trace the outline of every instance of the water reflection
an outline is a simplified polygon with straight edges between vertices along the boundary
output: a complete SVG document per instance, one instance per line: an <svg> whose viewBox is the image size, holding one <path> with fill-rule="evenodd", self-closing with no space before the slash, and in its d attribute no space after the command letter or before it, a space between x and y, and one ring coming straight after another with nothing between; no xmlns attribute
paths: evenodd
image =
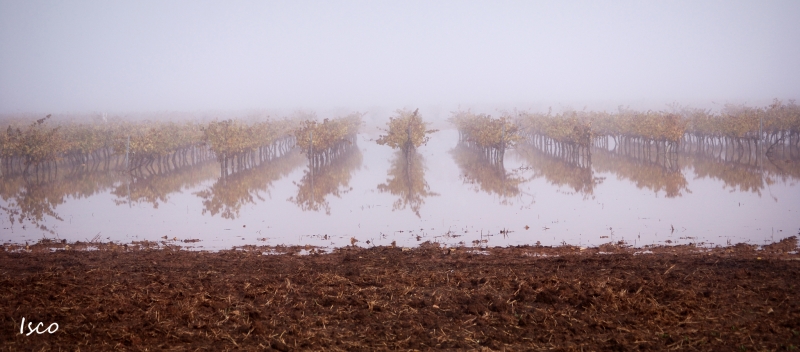
<svg viewBox="0 0 800 352"><path fill-rule="evenodd" d="M491 194L497 194L501 199L501 204L511 204L510 198L517 197L523 193L518 186L527 181L523 178L519 176L517 172L506 172L503 161L496 158L491 158L484 153L482 149L469 145L463 142L459 142L453 150L451 150L451 155L461 171L461 176L465 184L473 185L475 191L482 191Z"/></svg>
<svg viewBox="0 0 800 352"><path fill-rule="evenodd" d="M412 148L407 153L401 150L396 151L387 175L386 183L381 184L377 186L379 191L392 194L399 197L393 204L393 210L401 210L410 207L417 217L420 217L420 208L425 202L425 198L440 195L430 191L430 187L425 180L425 162L423 157L416 150Z"/></svg>
<svg viewBox="0 0 800 352"><path fill-rule="evenodd" d="M319 160L307 168L300 182L294 182L298 187L297 195L288 199L297 205L304 211L317 211L324 210L327 215L331 214L330 203L325 199L329 195L340 197L351 190L350 181L354 171L360 169L363 160L363 156L357 145L355 138L349 143L343 144L340 151L333 157Z"/></svg>
<svg viewBox="0 0 800 352"><path fill-rule="evenodd" d="M56 211L57 207L65 203L68 198L78 199L85 198L112 188L122 178L119 174L112 171L113 167L107 162L98 162L71 167L53 168L44 172L37 172L26 175L19 173L4 173L0 183L0 194L6 206L0 205L0 209L6 212L12 226L16 223L22 224L24 230L26 222L32 224L37 228L53 235L54 230L45 225L48 218L63 221Z"/></svg>
<svg viewBox="0 0 800 352"><path fill-rule="evenodd" d="M770 236L774 225L776 234L796 229L793 213L800 175L800 154L797 147L777 145L767 157L766 151L685 145L670 155L647 146L592 147L591 157L577 159L568 153L563 157L520 142L503 163L487 157L481 149L458 144L455 131L446 131L424 149L432 154L403 156L402 152L390 152L372 144L350 147L311 170L298 149L220 180L220 170L212 157L193 166L184 164L158 170L123 171L118 157L74 167L61 163L23 175L17 166L3 168L0 178L0 238L5 241L26 241L53 234L72 241L98 233L117 241L130 241L133 236L156 238L171 231L177 236L191 234L209 246L228 247L235 231L237 243L260 244L253 233L277 243L298 243L292 232L325 234L337 238L335 245L346 245L353 235L363 241L389 229L403 229L415 213L418 222L436 222L431 233L433 239L451 227L469 229L468 237L499 224L511 226L518 232L498 244L522 244L539 241L605 241L603 229L612 227L618 236L642 236L639 243L691 238L691 242L726 243L721 234L747 232L735 241L756 241L753 236ZM279 220L262 228L237 226L231 233L221 232L235 219L275 217ZM511 211L507 205L512 202L525 208L530 199L527 190L547 195L548 205L531 211ZM387 158L389 162L372 164L374 173L355 173L362 165ZM353 213L348 212L366 203L382 205ZM447 208L454 201L480 206ZM557 188L577 196L550 194ZM631 209L623 203L632 199L638 204ZM785 197L774 203L772 196ZM362 222L364 215L375 220ZM131 210L126 204L140 204ZM560 226L550 224L561 219ZM747 215L754 210L761 215ZM669 229L674 223L675 235ZM658 218L648 216L660 212Z"/></svg>
<svg viewBox="0 0 800 352"><path fill-rule="evenodd" d="M755 148L746 149L741 147L737 150L716 145L692 143L685 143L682 157L693 169L698 178L710 178L719 180L723 182L723 188L729 188L741 192L751 192L760 195L765 188L775 183L778 178L785 182L800 178L800 148L792 147L786 147L774 148L768 152L762 152Z"/></svg>
<svg viewBox="0 0 800 352"><path fill-rule="evenodd" d="M209 161L199 164L191 164L175 169L148 174L138 172L133 174L122 183L116 186L111 193L117 197L113 200L117 205L145 203L152 204L154 209L158 209L160 203L165 203L169 201L169 196L197 186L203 182L219 175L219 169L214 161Z"/></svg>
<svg viewBox="0 0 800 352"><path fill-rule="evenodd" d="M570 188L575 192L586 196L590 196L594 193L595 186L602 182L602 179L593 176L593 171L589 159L577 159L570 155L563 157L542 150L529 143L520 143L515 149L515 154L521 158L526 164L525 168L533 172L532 179L543 177L550 183L559 187L566 186Z"/></svg>
<svg viewBox="0 0 800 352"><path fill-rule="evenodd" d="M631 181L640 189L648 189L657 194L663 191L667 198L674 198L682 196L684 192L691 193L688 187L688 182L677 164L677 158L662 155L637 152L630 152L623 149L607 150L603 148L594 148L592 155L592 164L596 172L613 173L620 179L626 179Z"/></svg>
<svg viewBox="0 0 800 352"><path fill-rule="evenodd" d="M774 152L764 159L765 160L762 164L763 170L769 174L782 179L785 182L792 180L800 180L800 147L794 147Z"/></svg>
<svg viewBox="0 0 800 352"><path fill-rule="evenodd" d="M194 193L201 198L204 208L202 214L209 213L213 216L220 214L222 218L229 219L238 218L241 207L246 204L255 204L255 198L262 202L266 200L261 196L261 192L268 192L274 182L284 177L303 164L304 159L298 150L294 149L281 156L270 160L252 168L241 168L237 172L221 177L210 188ZM213 168L219 175L219 169L214 162Z"/></svg>
<svg viewBox="0 0 800 352"><path fill-rule="evenodd" d="M649 139L623 137L618 138L617 142L610 151L613 154L641 164L658 166L669 172L679 171L678 158L679 154L677 150L662 145L663 142ZM599 151L609 151L607 147L594 148Z"/></svg>
<svg viewBox="0 0 800 352"><path fill-rule="evenodd" d="M723 188L731 188L740 192L752 192L761 195L761 191L765 188L767 184L772 184L775 182L769 177L764 177L764 173L761 165L763 160L749 155L745 158L740 156L734 159L728 159L723 155L718 154L710 149L695 149L694 151L685 153L683 157L687 165L690 165L698 178L709 178L721 180L723 183Z"/></svg>

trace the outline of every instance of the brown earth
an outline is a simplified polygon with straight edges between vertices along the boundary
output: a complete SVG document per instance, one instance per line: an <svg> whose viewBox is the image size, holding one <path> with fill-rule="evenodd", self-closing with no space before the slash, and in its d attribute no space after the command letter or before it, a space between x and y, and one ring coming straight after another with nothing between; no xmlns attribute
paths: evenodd
<svg viewBox="0 0 800 352"><path fill-rule="evenodd" d="M187 251L167 245L154 250L151 242L132 245L90 244L100 250L78 250L88 245L42 243L30 246L2 246L0 262L0 350L263 350L427 350L432 348L462 350L668 350L796 350L800 344L800 266L795 237L759 249L746 245L709 249L687 246L631 249L614 243L595 248L560 247L468 248L445 249L429 242L416 249L385 247L340 249L328 254L298 255L300 248L269 248L274 255L262 255L267 248L249 248L213 253ZM23 317L40 331L57 322L58 331L40 334L20 327Z"/></svg>

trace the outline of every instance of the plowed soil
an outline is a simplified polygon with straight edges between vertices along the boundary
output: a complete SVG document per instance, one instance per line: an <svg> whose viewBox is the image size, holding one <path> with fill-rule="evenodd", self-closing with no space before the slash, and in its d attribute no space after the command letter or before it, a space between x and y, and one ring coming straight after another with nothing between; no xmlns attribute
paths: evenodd
<svg viewBox="0 0 800 352"><path fill-rule="evenodd" d="M761 248L745 245L711 249L689 246L634 249L610 244L595 248L560 247L468 248L447 249L428 243L414 249L387 247L347 247L325 254L299 255L300 248L271 248L267 256L264 248L248 248L212 253L187 251L167 246L92 244L97 250L79 250L87 244L39 244L35 246L4 246L0 254L0 350L137 350L348 350L538 350L613 351L636 350L796 350L800 344L800 265L795 237ZM53 333L29 332L41 322L40 332L57 322L58 330Z"/></svg>

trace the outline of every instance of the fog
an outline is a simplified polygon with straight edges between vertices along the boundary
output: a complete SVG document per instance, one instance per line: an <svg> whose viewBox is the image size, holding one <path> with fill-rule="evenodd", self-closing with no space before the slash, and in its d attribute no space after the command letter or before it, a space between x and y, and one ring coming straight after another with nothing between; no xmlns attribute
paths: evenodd
<svg viewBox="0 0 800 352"><path fill-rule="evenodd" d="M70 1L4 1L0 1L0 113L129 112L270 109L349 109L363 111L389 111L404 107L422 107L444 118L453 107L487 106L513 108L567 107L605 109L624 104L659 108L671 102L701 106L734 102L762 104L774 98L793 99L800 96L800 1L731 1L613 2L484 2L480 1L322 2Z"/></svg>

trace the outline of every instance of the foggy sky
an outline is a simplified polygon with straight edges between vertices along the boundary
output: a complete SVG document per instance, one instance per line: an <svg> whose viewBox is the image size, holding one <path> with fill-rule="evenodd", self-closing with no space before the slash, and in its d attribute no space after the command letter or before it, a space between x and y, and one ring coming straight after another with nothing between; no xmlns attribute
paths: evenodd
<svg viewBox="0 0 800 352"><path fill-rule="evenodd" d="M630 101L683 102L740 100L754 102L777 98L800 98L800 1L677 1L585 2L393 1L291 1L273 2L251 1L0 1L0 113L296 108L367 108L373 106L404 107L441 105L502 104L519 107L540 103L609 101L622 103Z"/></svg>

